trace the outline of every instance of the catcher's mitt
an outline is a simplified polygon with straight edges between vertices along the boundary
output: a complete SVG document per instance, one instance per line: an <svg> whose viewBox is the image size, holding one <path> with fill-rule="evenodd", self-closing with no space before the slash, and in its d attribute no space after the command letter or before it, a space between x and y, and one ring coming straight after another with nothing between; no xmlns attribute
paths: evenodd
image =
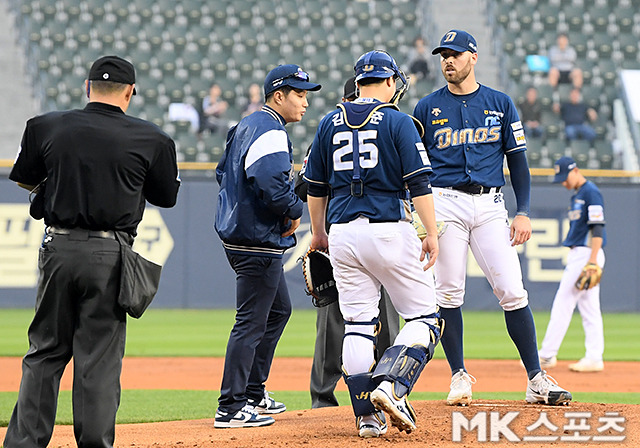
<svg viewBox="0 0 640 448"><path fill-rule="evenodd" d="M427 236L427 232L416 210L412 211L412 224L414 227L420 240L425 240L423 239ZM437 221L436 224L437 224L438 238L442 235L446 229L447 225L444 221Z"/></svg>
<svg viewBox="0 0 640 448"><path fill-rule="evenodd" d="M588 263L582 270L578 278L575 283L575 287L580 290L587 290L591 288L596 286L600 282L602 274L602 269L597 265L592 263Z"/></svg>
<svg viewBox="0 0 640 448"><path fill-rule="evenodd" d="M309 249L307 253L302 258L302 267L306 285L306 293L312 296L312 304L316 307L324 307L338 300L338 293L333 275L333 272L328 253L324 251L313 249Z"/></svg>

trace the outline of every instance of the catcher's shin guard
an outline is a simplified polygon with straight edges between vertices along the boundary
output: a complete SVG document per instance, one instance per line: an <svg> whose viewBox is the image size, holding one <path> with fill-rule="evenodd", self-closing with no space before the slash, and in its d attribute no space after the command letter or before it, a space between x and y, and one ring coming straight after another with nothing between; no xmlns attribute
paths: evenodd
<svg viewBox="0 0 640 448"><path fill-rule="evenodd" d="M399 398L403 397L409 394L418 378L425 366L432 358L434 354L435 348L440 339L441 331L444 325L444 321L435 316L437 326L426 323L426 318L433 318L434 315L417 318L429 327L430 334L430 338L428 346L420 345L415 345L410 347L403 345L397 345L390 347L386 350L377 364L373 374L373 378L378 384L385 380L392 382L394 387L394 394Z"/></svg>
<svg viewBox="0 0 640 448"><path fill-rule="evenodd" d="M357 418L359 417L376 413L376 409L370 400L370 393L375 389L376 384L373 380L371 372L351 375L343 375L344 379L349 391L354 414Z"/></svg>

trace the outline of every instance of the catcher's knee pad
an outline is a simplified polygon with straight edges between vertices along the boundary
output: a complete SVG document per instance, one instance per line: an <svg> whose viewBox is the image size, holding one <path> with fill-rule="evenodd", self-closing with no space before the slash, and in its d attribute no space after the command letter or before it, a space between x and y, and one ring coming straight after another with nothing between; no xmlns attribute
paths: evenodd
<svg viewBox="0 0 640 448"><path fill-rule="evenodd" d="M359 417L372 414L376 412L376 409L370 400L370 393L376 388L376 384L373 379L371 372L370 372L351 375L343 375L344 379L349 391L352 405L355 416Z"/></svg>
<svg viewBox="0 0 640 448"><path fill-rule="evenodd" d="M395 396L399 399L410 393L413 387L424 367L433 356L433 350L436 346L429 343L429 347L418 345L409 347L404 345L397 345L390 347L384 352L373 373L373 379L378 384L383 381L389 381L393 383L393 389Z"/></svg>
<svg viewBox="0 0 640 448"><path fill-rule="evenodd" d="M369 321L344 321L345 329L344 338L351 336L357 336L365 338L371 340L375 346L376 338L379 333L381 325L377 317Z"/></svg>
<svg viewBox="0 0 640 448"><path fill-rule="evenodd" d="M439 312L413 318L409 318L404 321L408 322L418 322L426 325L429 329L430 338L429 349L429 359L433 358L435 347L439 342L444 331L445 323L444 319L441 318Z"/></svg>
<svg viewBox="0 0 640 448"><path fill-rule="evenodd" d="M346 374L352 374L366 372L371 370L375 364L375 353L376 339L379 329L379 322L377 317L370 321L345 321L345 328L342 358L343 364L343 368Z"/></svg>

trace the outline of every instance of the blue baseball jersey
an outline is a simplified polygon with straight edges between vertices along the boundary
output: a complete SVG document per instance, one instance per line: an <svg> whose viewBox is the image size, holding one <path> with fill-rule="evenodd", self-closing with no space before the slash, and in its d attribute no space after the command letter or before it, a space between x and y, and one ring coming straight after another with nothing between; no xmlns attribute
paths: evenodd
<svg viewBox="0 0 640 448"><path fill-rule="evenodd" d="M477 184L489 187L503 186L505 182L503 164L505 155L527 150L523 128L513 101L506 94L482 85L475 92L467 95L453 95L446 86L421 99L415 107L414 115L423 125L425 129L423 140L434 172L430 178L433 186L444 187L472 184Z"/></svg>
<svg viewBox="0 0 640 448"><path fill-rule="evenodd" d="M386 221L409 220L410 212L405 182L415 176L431 173L431 166L419 134L411 117L401 112L393 105L368 98L363 98L351 103L344 103L336 110L326 115L319 124L307 161L303 178L309 183L331 188L332 194L328 209L328 223L349 223L360 216ZM362 196L352 195L351 189L355 177L361 178ZM354 167L354 151L359 153L358 164Z"/></svg>
<svg viewBox="0 0 640 448"><path fill-rule="evenodd" d="M562 245L569 247L576 246L590 246L589 242L590 234L590 226L595 225L604 225L605 223L603 198L597 186L591 181L587 181L571 198L571 205L568 213L568 217L570 221L570 227L567 235ZM603 230L602 236L603 240L602 247L606 246L606 231Z"/></svg>

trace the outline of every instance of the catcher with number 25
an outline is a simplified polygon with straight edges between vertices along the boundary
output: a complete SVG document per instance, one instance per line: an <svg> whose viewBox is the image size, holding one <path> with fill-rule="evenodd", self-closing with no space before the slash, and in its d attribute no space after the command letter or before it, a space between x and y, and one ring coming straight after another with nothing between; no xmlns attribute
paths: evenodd
<svg viewBox="0 0 640 448"><path fill-rule="evenodd" d="M553 367L556 363L556 356L569 325L576 304L582 317L585 333L586 354L579 362L569 365L570 370L581 372L591 372L604 370L603 361L604 341L602 315L600 309L600 280L605 260L603 248L606 243L606 239L603 198L597 186L582 175L573 159L569 157L562 157L554 164L555 174L554 183L560 183L569 190L575 190L569 211L570 228L563 245L571 248L567 260L567 264L552 306L550 321L539 354L542 368Z"/></svg>

